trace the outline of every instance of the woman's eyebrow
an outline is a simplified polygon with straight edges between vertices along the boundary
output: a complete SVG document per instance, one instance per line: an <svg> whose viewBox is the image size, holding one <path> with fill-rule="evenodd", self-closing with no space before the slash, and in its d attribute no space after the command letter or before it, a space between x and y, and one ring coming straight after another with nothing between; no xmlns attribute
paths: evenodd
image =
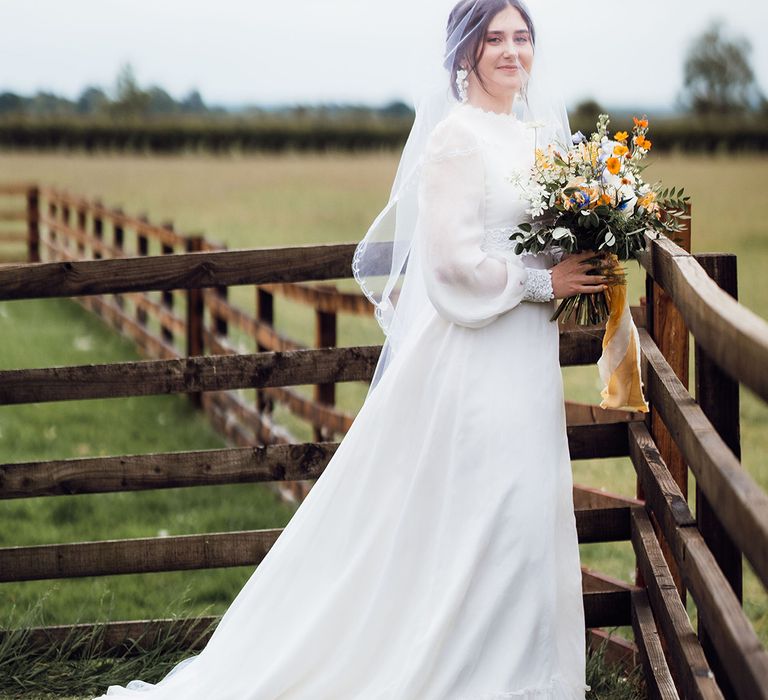
<svg viewBox="0 0 768 700"><path fill-rule="evenodd" d="M490 35L505 35L505 32L500 30L494 30L487 33ZM516 30L513 34L529 34L528 30Z"/></svg>

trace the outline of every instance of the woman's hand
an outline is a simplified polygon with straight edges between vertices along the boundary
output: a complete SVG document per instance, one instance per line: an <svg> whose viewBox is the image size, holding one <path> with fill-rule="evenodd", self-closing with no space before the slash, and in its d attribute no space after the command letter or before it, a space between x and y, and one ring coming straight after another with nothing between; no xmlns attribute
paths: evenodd
<svg viewBox="0 0 768 700"><path fill-rule="evenodd" d="M588 270L595 268L601 269L605 261L605 253L597 253L593 251L584 251L584 252L566 255L558 264L552 267L551 281L555 298L562 299L580 293L594 293L602 291L606 288L607 276L600 274L587 274ZM598 256L599 259L589 262L587 260Z"/></svg>

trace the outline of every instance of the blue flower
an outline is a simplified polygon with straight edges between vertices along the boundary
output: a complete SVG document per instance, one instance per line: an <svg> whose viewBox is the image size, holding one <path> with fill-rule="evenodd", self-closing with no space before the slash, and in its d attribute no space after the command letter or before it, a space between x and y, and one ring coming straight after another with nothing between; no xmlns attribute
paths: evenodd
<svg viewBox="0 0 768 700"><path fill-rule="evenodd" d="M577 145L586 142L587 140L586 136L580 131L578 131L574 134L572 134L572 140L574 145Z"/></svg>

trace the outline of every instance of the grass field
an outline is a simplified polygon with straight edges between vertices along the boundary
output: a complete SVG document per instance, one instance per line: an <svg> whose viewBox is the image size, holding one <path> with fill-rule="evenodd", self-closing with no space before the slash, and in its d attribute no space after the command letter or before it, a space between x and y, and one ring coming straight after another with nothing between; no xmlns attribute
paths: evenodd
<svg viewBox="0 0 768 700"><path fill-rule="evenodd" d="M386 200L398 160L393 154L256 156L243 158L183 157L164 158L4 154L0 159L0 182L32 180L62 187L121 206L129 213L147 213L155 222L172 219L179 231L204 234L233 248L358 241ZM256 485L0 502L0 542L3 546L282 526L294 509L280 502L269 488ZM222 443L181 396L0 408L0 462L75 456L206 448ZM765 318L768 314L768 238L762 222L763 183L768 172L768 159L756 157L668 157L657 159L645 175L684 187L693 199L693 252L726 251L739 255L739 300ZM0 605L7 622L47 591L45 615L48 622L166 616L186 596L193 611L222 612L249 575L249 569L228 570L4 585L0 588ZM114 361L137 357L131 347L78 307L66 301L0 303L0 368L9 368ZM746 391L742 391L741 416L744 466L768 490L768 409ZM635 474L628 459L574 462L574 481L628 495L635 494ZM634 578L630 544L581 545L582 563L626 580ZM597 368L565 368L566 397L573 400L599 403ZM764 641L768 641L768 598L747 566L745 581L745 607ZM277 328L306 342L312 339L311 315L279 299L276 306ZM339 344L382 342L380 332L372 319L340 318ZM363 384L340 385L339 404L354 412L365 394ZM642 278L638 265L630 265L630 290L633 304L641 294ZM233 289L233 298L249 309L253 302L252 288ZM357 289L351 279L338 284L342 289Z"/></svg>

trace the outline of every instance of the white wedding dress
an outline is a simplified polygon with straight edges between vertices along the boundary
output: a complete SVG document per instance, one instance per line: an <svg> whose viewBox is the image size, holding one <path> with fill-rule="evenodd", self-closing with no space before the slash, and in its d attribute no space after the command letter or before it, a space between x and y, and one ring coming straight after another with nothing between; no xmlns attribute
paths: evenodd
<svg viewBox="0 0 768 700"><path fill-rule="evenodd" d="M549 320L556 302L525 300L541 297L555 253L515 256L505 228L525 220L526 205L506 178L511 170L529 168L533 160L533 130L513 116L493 113L460 104L432 132L420 186L420 237L431 304L427 315L393 359L319 479L223 617L204 651L180 664L156 686L134 680L127 688L111 686L106 696L162 700L410 700L584 699L585 690L585 628L557 326Z"/></svg>

